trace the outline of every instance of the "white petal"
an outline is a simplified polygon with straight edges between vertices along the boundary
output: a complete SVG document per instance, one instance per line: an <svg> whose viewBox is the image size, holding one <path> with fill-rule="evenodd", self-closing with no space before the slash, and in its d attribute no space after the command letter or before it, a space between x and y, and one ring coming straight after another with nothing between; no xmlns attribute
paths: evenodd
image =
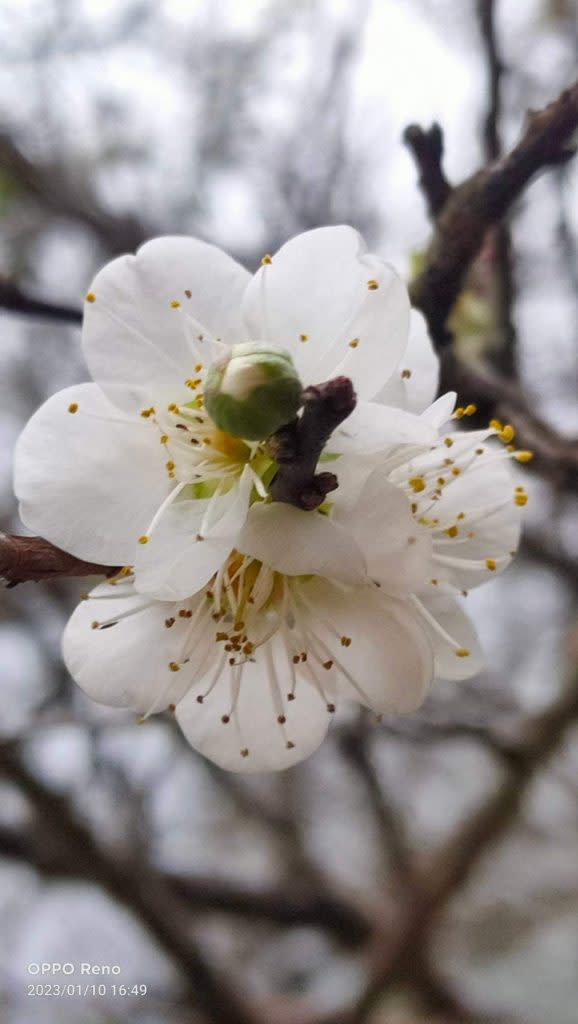
<svg viewBox="0 0 578 1024"><path fill-rule="evenodd" d="M301 679L294 700L288 703L286 696L291 687L287 658L282 639L277 634L263 647L257 649L252 660L243 665L236 711L225 725L220 719L230 714L232 701L233 672L240 671L225 665L218 683L200 705L196 698L211 683L211 671L206 674L177 706L176 716L182 731L192 746L224 769L241 772L275 771L285 769L309 756L321 743L327 731L330 719L325 702L313 686ZM274 703L271 675L273 671L277 684L278 702ZM276 720L280 710L287 719L283 726ZM243 756L240 750L249 750L248 755ZM288 749L287 742L295 745Z"/></svg>
<svg viewBox="0 0 578 1024"><path fill-rule="evenodd" d="M351 494L346 485L343 499L341 484L336 494L332 516L334 521L344 527L363 551L371 579L379 582L384 592L390 594L406 594L422 587L428 573L431 558L432 542L430 534L417 524L411 512L410 503L405 492L388 481L382 467L378 466L368 475L364 475L361 466L358 471L359 486L355 503L351 502ZM345 468L352 460L340 459L337 463L337 478L354 486L355 466L347 479Z"/></svg>
<svg viewBox="0 0 578 1024"><path fill-rule="evenodd" d="M436 438L436 432L432 426L422 418L401 409L395 409L373 402L360 401L353 412L335 432L330 439L327 446L332 453L369 453L381 451L399 444L414 444L430 446Z"/></svg>
<svg viewBox="0 0 578 1024"><path fill-rule="evenodd" d="M187 337L186 315L190 315L215 336L231 344L244 338L240 317L241 298L250 276L242 267L220 250L197 239L182 237L161 237L148 242L134 255L121 256L104 267L97 275L90 289L95 300L86 304L82 343L92 376L115 403L130 410L170 396L179 402L185 378L190 377L196 357ZM172 302L181 303L176 309L171 307Z"/></svg>
<svg viewBox="0 0 578 1024"><path fill-rule="evenodd" d="M284 503L254 504L239 538L238 545L240 551L261 561L277 571L289 575L315 574L351 583L363 582L367 577L365 561L359 547L344 529L318 512L306 512Z"/></svg>
<svg viewBox="0 0 578 1024"><path fill-rule="evenodd" d="M111 404L95 384L82 384L54 394L32 417L18 441L15 458L15 492L20 501L20 516L27 527L77 557L110 565L130 564L133 560L137 539L168 492L168 482L158 435L151 423L140 418L126 416ZM68 411L76 405L78 410L73 414Z"/></svg>
<svg viewBox="0 0 578 1024"><path fill-rule="evenodd" d="M455 392L447 392L439 398L422 413L422 418L439 430L452 416L455 406L457 395Z"/></svg>
<svg viewBox="0 0 578 1024"><path fill-rule="evenodd" d="M409 320L409 301L406 287L393 269L378 258L367 253L364 242L356 231L345 226L316 229L297 236L285 244L273 258L272 263L261 268L252 281L245 296L244 311L251 336L269 341L290 351L305 385L319 382L341 373L351 377L360 398L370 398L378 392L400 360L407 343ZM368 288L368 281L375 281L378 286L374 291ZM356 339L355 348L348 344Z"/></svg>
<svg viewBox="0 0 578 1024"><path fill-rule="evenodd" d="M237 542L238 535L247 515L252 482L250 471L246 467L239 481L228 493L215 499L177 501L169 507L147 543L139 546L135 564L135 585L139 592L161 600L182 600L198 592L221 566ZM200 533L206 511L212 500L212 522L210 528Z"/></svg>
<svg viewBox="0 0 578 1024"><path fill-rule="evenodd" d="M432 576L448 580L460 589L469 589L484 582L503 571L508 565L519 544L522 510L514 504L514 482L509 463L491 461L493 449L482 445L486 453L476 457L477 461L469 472L464 472L443 491L434 511L440 522L440 529L434 536ZM458 535L450 539L441 532L443 527L458 525ZM489 569L485 559L490 559L495 568Z"/></svg>
<svg viewBox="0 0 578 1024"><path fill-rule="evenodd" d="M118 593L108 582L95 590L89 598L78 605L67 625L63 639L63 653L66 666L77 683L92 700L114 707L129 707L140 713L163 710L170 704L176 704L191 683L194 670L192 662L175 673L168 666L179 658L188 620L179 618L174 604L148 601L135 591L131 585L120 584ZM103 629L92 628L93 622L103 622L118 615L118 622ZM107 587L110 593L111 600L102 599ZM164 623L172 618L176 620L170 629ZM137 612L125 618L121 616L132 611Z"/></svg>
<svg viewBox="0 0 578 1024"><path fill-rule="evenodd" d="M427 594L421 594L419 600L425 610L425 614L420 615L434 651L436 676L447 680L459 680L471 677L481 671L484 666L484 659L476 632L474 627L456 599L431 587ZM428 615L438 624L439 630L429 620ZM452 643L442 633L446 634L456 643ZM456 653L456 649L461 652L461 656Z"/></svg>
<svg viewBox="0 0 578 1024"><path fill-rule="evenodd" d="M344 592L321 581L313 581L307 588L311 612L311 628L320 634L329 652L326 656L334 659L334 665L326 674L329 680L334 672L338 675L340 692L349 699L356 700L378 713L406 713L418 707L424 701L433 673L433 657L430 643L416 614L409 604L382 596L370 587L358 587ZM335 635L351 639L347 647L335 639ZM315 623L324 621L332 626L324 631ZM340 664L347 671L339 676Z"/></svg>
<svg viewBox="0 0 578 1024"><path fill-rule="evenodd" d="M383 388L375 397L374 401L416 413L420 413L433 403L437 392L439 372L439 360L433 348L424 317L419 311L411 309L408 347L394 372Z"/></svg>

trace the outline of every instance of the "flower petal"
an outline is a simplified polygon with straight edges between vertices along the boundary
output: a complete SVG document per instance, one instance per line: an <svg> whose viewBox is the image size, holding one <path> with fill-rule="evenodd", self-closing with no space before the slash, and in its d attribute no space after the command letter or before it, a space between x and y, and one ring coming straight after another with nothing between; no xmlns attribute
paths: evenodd
<svg viewBox="0 0 578 1024"><path fill-rule="evenodd" d="M253 505L238 541L238 548L244 554L250 555L279 572L292 576L312 573L350 583L363 582L367 577L365 561L358 545L343 528L317 512L307 512L283 503Z"/></svg>
<svg viewBox="0 0 578 1024"><path fill-rule="evenodd" d="M176 717L185 737L195 749L225 769L240 772L272 771L285 769L309 756L320 745L326 734L330 720L325 702L315 688L304 680L300 681L293 701L286 702L290 683L283 639L277 634L254 654L253 659L245 663L242 669L225 664L218 682L200 705L197 698L211 683L211 672L207 672L177 706ZM239 689L235 712L231 713L237 679ZM278 722L279 715L287 720L283 723ZM225 724L222 720L223 716L230 719Z"/></svg>
<svg viewBox="0 0 578 1024"><path fill-rule="evenodd" d="M369 475L363 473L363 466L352 466L350 472L346 473L347 463L355 463L355 459L340 459L336 465L340 486L336 493L332 516L334 521L344 527L363 551L371 578L379 583L385 594L407 594L421 588L428 575L432 548L431 535L415 522L407 496L403 490L388 481L382 466L377 465ZM356 501L352 503L348 485L357 489Z"/></svg>
<svg viewBox="0 0 578 1024"><path fill-rule="evenodd" d="M297 236L285 244L274 257L270 265L263 266L254 277L246 292L244 303L245 318L251 336L283 347L291 353L304 384L316 383L340 373L350 376L360 397L369 399L378 392L399 362L407 343L409 320L409 301L406 287L393 268L367 252L363 241L357 232L346 225L316 229Z"/></svg>
<svg viewBox="0 0 578 1024"><path fill-rule="evenodd" d="M463 611L456 599L446 593L430 587L428 592L420 595L421 618L434 652L436 677L450 680L459 680L468 678L480 672L484 666L484 658L475 629L467 615Z"/></svg>
<svg viewBox="0 0 578 1024"><path fill-rule="evenodd" d="M167 509L147 544L140 546L135 561L135 585L139 592L164 601L185 599L203 587L219 568L237 542L237 536L246 518L253 478L246 467L239 481L227 494L213 499L177 501ZM210 528L203 529L203 521L208 510L212 512Z"/></svg>
<svg viewBox="0 0 578 1024"><path fill-rule="evenodd" d="M338 678L339 692L348 699L357 701L378 713L404 713L414 710L423 702L433 675L433 658L431 646L416 613L408 603L384 597L370 587L359 587L345 592L323 581L312 581L307 588L311 628L323 643L327 658L333 659L333 665L327 675L329 681L334 671Z"/></svg>
<svg viewBox="0 0 578 1024"><path fill-rule="evenodd" d="M409 339L407 349L393 374L382 389L375 397L374 401L416 413L422 413L434 400L437 392L439 371L439 360L433 348L424 317L419 311L412 309L410 315Z"/></svg>
<svg viewBox="0 0 578 1024"><path fill-rule="evenodd" d="M424 419L412 413L371 402L360 401L353 412L335 432L328 442L328 449L333 453L374 453L401 444L414 444L427 446L433 443L437 436L433 427Z"/></svg>
<svg viewBox="0 0 578 1024"><path fill-rule="evenodd" d="M131 583L120 583L115 587L106 582L92 592L88 599L79 604L67 624L63 639L63 653L66 666L77 683L92 700L113 707L129 707L141 713L164 710L170 704L176 704L191 684L195 666L191 662L178 671L172 671L169 666L178 660L188 620L179 618L174 604L149 601L136 592ZM107 621L118 615L117 624L93 629L93 623ZM173 619L172 629L165 625Z"/></svg>
<svg viewBox="0 0 578 1024"><path fill-rule="evenodd" d="M51 397L28 422L17 444L15 458L15 491L20 503L20 516L27 527L77 557L109 565L130 564L134 557L137 539L168 492L168 483L161 447L152 424L139 418L125 416L109 402L96 384L85 383L62 391Z"/></svg>
<svg viewBox="0 0 578 1024"><path fill-rule="evenodd" d="M85 303L83 346L91 374L115 404L128 409L138 408L169 396L178 403L185 379L191 375L191 365L197 358L188 338L187 314L215 336L230 344L245 339L240 317L241 298L250 277L247 271L219 249L197 239L176 236L157 238L143 245L136 255L121 256L104 267L97 275L88 293L91 299Z"/></svg>

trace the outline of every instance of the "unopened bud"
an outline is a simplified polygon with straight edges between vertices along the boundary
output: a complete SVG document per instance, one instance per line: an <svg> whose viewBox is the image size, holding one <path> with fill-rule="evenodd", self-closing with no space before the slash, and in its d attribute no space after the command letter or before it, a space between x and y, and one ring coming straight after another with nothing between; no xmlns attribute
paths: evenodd
<svg viewBox="0 0 578 1024"><path fill-rule="evenodd" d="M209 369L204 390L204 407L217 427L226 433L249 440L263 440L294 418L302 403L302 386L289 353L271 345L249 342L232 346L226 356L212 364Z"/></svg>

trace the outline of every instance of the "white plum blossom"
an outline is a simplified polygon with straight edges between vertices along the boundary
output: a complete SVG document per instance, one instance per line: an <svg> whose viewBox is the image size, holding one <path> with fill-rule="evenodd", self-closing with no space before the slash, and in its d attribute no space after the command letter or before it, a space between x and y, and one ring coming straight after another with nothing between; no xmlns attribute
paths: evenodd
<svg viewBox="0 0 578 1024"><path fill-rule="evenodd" d="M514 429L494 422L487 430L463 432L447 423L475 411L472 406L454 411L455 394L436 400L438 366L422 316L410 310L406 287L387 264L367 253L356 231L342 227L314 230L289 241L252 276L214 247L188 238L158 239L102 269L88 293L83 340L88 365L97 383L79 385L48 400L26 427L17 450L16 487L26 525L81 558L124 567L114 577L96 587L74 611L64 635L64 656L72 676L93 700L148 715L170 709L191 745L227 770L281 770L303 759L319 746L340 703L354 700L379 715L412 711L422 703L434 676L463 680L483 664L478 639L461 605L469 589L505 569L517 547L524 488L514 485L507 460L530 457L513 449ZM271 501L268 489L277 467L263 442L227 434L210 419L202 399L207 372L229 349L246 343L289 354L304 386L342 375L351 378L359 399L355 410L331 436L319 465L336 473L338 487L316 511Z"/></svg>
<svg viewBox="0 0 578 1024"><path fill-rule="evenodd" d="M274 467L262 443L234 437L216 428L203 406L203 388L209 366L233 345L252 341L285 350L291 357L305 386L343 373L351 377L359 399L346 443L347 451L366 447L371 435L378 447L386 443L428 442L432 435L426 423L410 413L370 404L392 375L407 346L410 312L406 286L390 266L368 252L356 231L345 226L312 230L291 240L272 258L267 256L254 276L213 245L186 237L159 238L145 244L137 254L117 258L99 271L86 296L83 335L84 355L95 382L76 385L52 396L29 421L16 450L15 488L25 526L79 558L108 565L138 565L149 541L143 571L159 568L179 544L205 564L209 562L209 544L200 551L198 537L213 538L211 571L215 571L232 546L247 514L250 500L266 498L266 483ZM174 524L175 544L166 552Z"/></svg>

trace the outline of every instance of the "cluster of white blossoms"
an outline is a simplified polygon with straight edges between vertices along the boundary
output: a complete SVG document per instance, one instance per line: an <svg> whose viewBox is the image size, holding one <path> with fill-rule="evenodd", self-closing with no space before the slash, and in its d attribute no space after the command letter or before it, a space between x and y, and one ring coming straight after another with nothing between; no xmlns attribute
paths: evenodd
<svg viewBox="0 0 578 1024"><path fill-rule="evenodd" d="M57 393L30 419L17 446L15 484L24 524L61 548L87 561L123 568L79 603L64 633L64 658L73 677L91 698L108 705L134 708L141 716L170 709L191 745L226 769L245 771L279 770L303 759L318 747L341 700L355 700L377 714L410 712L423 701L433 676L460 680L478 671L482 662L475 631L461 608L462 594L505 568L516 549L525 490L515 485L507 460L531 457L513 448L513 428L494 422L484 431L460 431L449 421L474 412L473 406L454 410L455 394L435 400L438 366L421 315L411 310L406 287L391 267L366 250L357 232L345 226L310 231L291 240L253 276L213 245L183 237L158 238L100 271L87 295L82 345L94 381ZM358 399L356 409L332 435L319 465L335 472L339 486L315 512L270 500L269 487L277 469L264 441L233 436L214 424L202 399L210 367L226 365L229 347L249 343L291 359L305 387L343 374L352 380Z"/></svg>

